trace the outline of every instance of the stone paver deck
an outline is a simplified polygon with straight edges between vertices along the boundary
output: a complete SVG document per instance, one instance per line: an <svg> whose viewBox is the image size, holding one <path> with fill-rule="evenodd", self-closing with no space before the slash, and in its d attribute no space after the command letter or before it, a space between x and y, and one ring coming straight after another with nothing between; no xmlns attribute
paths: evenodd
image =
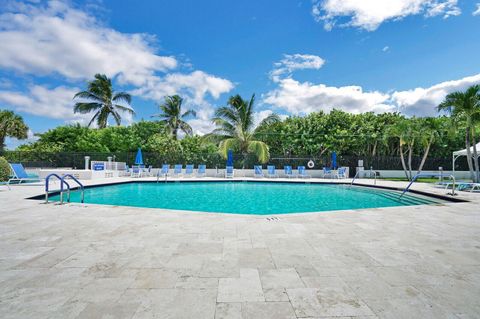
<svg viewBox="0 0 480 319"><path fill-rule="evenodd" d="M40 186L0 188L0 318L9 318L196 318L416 318L480 318L480 194L461 194L471 203L449 203L440 205L386 208L336 212L281 215L275 217L170 211L166 210L75 204L60 206L22 198L43 192ZM442 194L446 191L419 184L415 187ZM379 181L384 185L404 185L400 183Z"/></svg>

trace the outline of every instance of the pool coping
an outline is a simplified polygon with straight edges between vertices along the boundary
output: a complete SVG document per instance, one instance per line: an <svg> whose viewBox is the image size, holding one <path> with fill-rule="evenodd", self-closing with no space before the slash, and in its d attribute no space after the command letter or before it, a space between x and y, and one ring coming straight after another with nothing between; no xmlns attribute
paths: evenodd
<svg viewBox="0 0 480 319"><path fill-rule="evenodd" d="M201 182L205 183L222 182L226 183L237 182L272 183L313 184L344 185L348 185L364 187L397 191L402 191L405 189L396 187L356 183L352 184L348 182L332 182L328 181L326 182L303 180L283 180L279 181L271 180L233 179L235 180L215 179L204 180L200 179L193 179L191 180L168 180L164 181L146 180L137 180L117 181L110 183L106 183L90 185L85 185L83 189L90 188L94 188L115 185L138 183L196 183ZM461 203L470 202L469 200L457 198L450 196L443 195L416 190L409 190L408 192L428 197L431 197L454 203ZM32 196L25 198L31 200L38 200L45 199L45 194L41 194L39 195ZM48 196L60 195L60 190L50 192ZM72 190L79 190L79 186L69 188Z"/></svg>

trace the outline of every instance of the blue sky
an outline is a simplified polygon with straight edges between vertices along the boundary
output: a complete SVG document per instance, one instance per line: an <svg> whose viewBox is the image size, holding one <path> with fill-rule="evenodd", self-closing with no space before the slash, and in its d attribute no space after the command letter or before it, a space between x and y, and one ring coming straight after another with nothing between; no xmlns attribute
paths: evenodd
<svg viewBox="0 0 480 319"><path fill-rule="evenodd" d="M434 107L449 93L480 82L480 43L474 34L480 29L480 2L457 0L384 0L266 1L136 1L116 0L94 1L6 1L0 12L0 107L14 110L23 116L33 132L38 133L65 123L87 123L91 115L72 114L73 94L82 89L95 73L104 73L113 78L116 89L130 92L134 97L132 105L137 113L134 118L124 118L125 125L157 113L156 105L165 95L179 94L185 97L187 106L197 110L198 117L189 121L199 135L213 130L210 119L216 107L223 105L230 95L238 93L246 97L256 92L258 121L273 111L284 115L302 115L317 111L337 108L356 113L370 111L378 112L399 111L409 116L435 115ZM8 146L13 149L19 142L9 139Z"/></svg>

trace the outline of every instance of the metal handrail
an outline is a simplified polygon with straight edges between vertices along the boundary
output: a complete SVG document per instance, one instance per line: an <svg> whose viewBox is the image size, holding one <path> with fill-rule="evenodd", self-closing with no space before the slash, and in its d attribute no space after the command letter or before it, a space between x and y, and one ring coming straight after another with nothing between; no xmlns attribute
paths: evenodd
<svg viewBox="0 0 480 319"><path fill-rule="evenodd" d="M351 184L352 186L355 180L358 176L361 171L359 171L361 170L357 171L353 179L352 180Z"/></svg>
<svg viewBox="0 0 480 319"><path fill-rule="evenodd" d="M70 174L66 174L60 179L63 180L61 181L66 183L65 180L66 177L70 178L78 184L80 188L81 192L81 203L84 203L84 186L77 178ZM61 185L61 191L60 195L61 203L63 203L63 183ZM70 200L70 188L68 188L68 203ZM67 184L68 186L68 183Z"/></svg>
<svg viewBox="0 0 480 319"><path fill-rule="evenodd" d="M68 195L70 192L70 185L59 176L58 174L52 173L53 174L49 174L46 178L45 187L45 203L48 203L48 199L50 191L49 188L49 182L51 177L56 177L60 180L61 184L61 193L63 190L63 184L65 184L67 185Z"/></svg>
<svg viewBox="0 0 480 319"><path fill-rule="evenodd" d="M376 171L372 171L371 169L370 174L370 176L373 172L374 178L374 185L376 185L377 175L379 176L379 173ZM366 173L365 172L367 171L357 171L357 172L352 180L351 184L349 185L353 185L353 184L357 177L359 177L359 173L362 172Z"/></svg>
<svg viewBox="0 0 480 319"><path fill-rule="evenodd" d="M404 194L408 191L413 183L420 177L443 177L446 175L440 174L432 174L424 173L420 173L415 175L407 186L403 191L399 198L400 200ZM450 177L452 180L452 192L450 193L446 193L449 195L455 196L455 177L452 175L447 176Z"/></svg>

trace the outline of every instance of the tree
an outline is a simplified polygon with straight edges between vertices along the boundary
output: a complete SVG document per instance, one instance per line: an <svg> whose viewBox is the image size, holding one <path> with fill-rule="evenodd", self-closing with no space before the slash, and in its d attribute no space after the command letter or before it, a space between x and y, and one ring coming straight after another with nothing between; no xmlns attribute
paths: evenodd
<svg viewBox="0 0 480 319"><path fill-rule="evenodd" d="M88 82L88 86L86 91L81 91L74 96L74 99L82 99L82 102L77 102L74 106L74 112L84 114L95 112L95 113L88 125L89 127L95 120L99 128L105 128L108 123L108 117L112 115L117 125L121 125L121 117L120 112L133 115L135 114L134 110L130 107L131 101L131 95L125 92L116 92L113 90L111 80L106 75L100 74L96 74L93 81ZM118 104L120 103L126 103L126 105Z"/></svg>
<svg viewBox="0 0 480 319"><path fill-rule="evenodd" d="M473 85L464 92L459 91L448 94L442 103L437 107L438 111L445 111L451 115L453 123L456 127L460 123L465 123L465 144L467 155L467 161L471 177L474 182L478 182L480 179L480 174L478 157L478 153L476 148L475 127L480 121L480 85ZM473 145L473 155L471 151L472 143Z"/></svg>
<svg viewBox="0 0 480 319"><path fill-rule="evenodd" d="M411 161L416 138L415 133L415 128L411 121L404 119L391 126L387 130L386 137L393 137L398 139L399 151L402 167L408 180L412 180L412 170ZM408 169L405 159L405 152L408 152ZM404 151L405 145L407 149Z"/></svg>
<svg viewBox="0 0 480 319"><path fill-rule="evenodd" d="M11 137L19 139L26 139L28 132L28 127L24 122L22 117L16 114L12 111L6 110L0 110L0 151L3 151L5 146L5 141L6 137Z"/></svg>
<svg viewBox="0 0 480 319"><path fill-rule="evenodd" d="M226 159L228 150L231 149L239 152L244 156L244 161L248 153L253 153L262 164L268 162L270 156L268 145L258 139L258 127L274 123L280 121L279 117L275 114L271 114L267 117L255 128L254 117L254 108L255 94L253 94L249 101L245 100L239 95L231 96L228 101L227 106L221 107L216 110L215 115L212 121L218 126L211 134L220 140L219 147L219 152Z"/></svg>
<svg viewBox="0 0 480 319"><path fill-rule="evenodd" d="M183 131L186 135L192 135L193 131L192 128L184 119L190 116L196 117L196 112L192 109L185 111L182 115L182 105L183 99L179 95L167 96L166 95L164 104L159 104L158 106L162 113L151 116L160 118L160 122L164 123L171 133L174 140L177 140L179 130Z"/></svg>

